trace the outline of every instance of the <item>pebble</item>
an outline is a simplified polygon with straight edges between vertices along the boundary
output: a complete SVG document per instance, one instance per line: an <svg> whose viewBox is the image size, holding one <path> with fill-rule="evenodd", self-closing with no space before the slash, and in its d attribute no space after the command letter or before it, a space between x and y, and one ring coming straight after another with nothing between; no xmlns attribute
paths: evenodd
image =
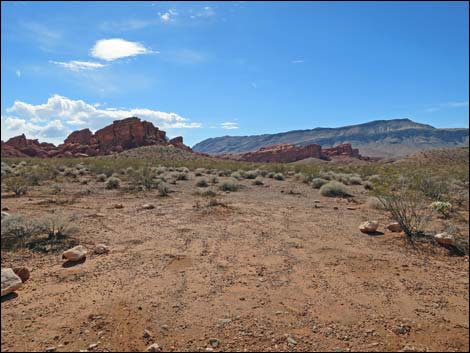
<svg viewBox="0 0 470 353"><path fill-rule="evenodd" d="M290 336L288 336L287 339L288 344L291 345L297 345L297 341Z"/></svg>
<svg viewBox="0 0 470 353"><path fill-rule="evenodd" d="M145 329L144 332L143 337L148 339L149 338L153 337L152 336L152 334L149 330Z"/></svg>
<svg viewBox="0 0 470 353"><path fill-rule="evenodd" d="M156 343L153 344L148 347L147 347L146 351L149 352L159 352L160 350L160 346Z"/></svg>
<svg viewBox="0 0 470 353"><path fill-rule="evenodd" d="M143 206L142 204L142 209L153 209L156 207L152 204L144 204Z"/></svg>
<svg viewBox="0 0 470 353"><path fill-rule="evenodd" d="M216 348L220 345L220 341L216 338L210 338L209 340L209 344L210 344L212 348Z"/></svg>

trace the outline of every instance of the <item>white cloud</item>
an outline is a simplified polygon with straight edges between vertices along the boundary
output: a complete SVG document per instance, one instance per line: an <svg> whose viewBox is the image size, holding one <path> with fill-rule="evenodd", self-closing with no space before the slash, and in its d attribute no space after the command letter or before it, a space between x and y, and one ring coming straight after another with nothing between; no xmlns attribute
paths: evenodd
<svg viewBox="0 0 470 353"><path fill-rule="evenodd" d="M20 101L15 101L11 107L6 109L8 116L2 119L2 139L24 133L30 138L40 138L51 141L63 140L70 131L87 127L93 130L99 129L117 120L133 116L152 122L161 129L186 128L200 128L202 124L192 121L173 112L165 112L144 108L125 109L121 108L113 108L101 109L93 104L89 104L81 100L74 100L58 95L53 95L43 104L35 105Z"/></svg>
<svg viewBox="0 0 470 353"><path fill-rule="evenodd" d="M220 126L223 129L231 130L233 129L237 129L239 128L238 123L234 122L223 122L225 123L221 123Z"/></svg>
<svg viewBox="0 0 470 353"><path fill-rule="evenodd" d="M441 104L438 106L433 107L425 109L426 112L433 112L441 110L447 108L454 108L469 107L469 101L461 101L459 102L449 102Z"/></svg>
<svg viewBox="0 0 470 353"><path fill-rule="evenodd" d="M450 107L468 107L469 105L469 101L466 101L462 102L450 102L446 104Z"/></svg>
<svg viewBox="0 0 470 353"><path fill-rule="evenodd" d="M304 63L304 60L299 59L297 60L292 60L291 63L294 64L299 64Z"/></svg>
<svg viewBox="0 0 470 353"><path fill-rule="evenodd" d="M122 58L145 54L157 53L143 46L141 43L128 41L123 39L117 38L107 39L98 40L95 44L91 50L91 56L107 61L111 61Z"/></svg>
<svg viewBox="0 0 470 353"><path fill-rule="evenodd" d="M73 61L66 62L50 61L50 63L63 67L68 70L76 72L86 70L92 70L104 67L107 66L97 62L81 61L77 61L73 60Z"/></svg>
<svg viewBox="0 0 470 353"><path fill-rule="evenodd" d="M19 69L15 71L17 72L16 73L17 77L21 77L22 73Z"/></svg>
<svg viewBox="0 0 470 353"><path fill-rule="evenodd" d="M163 13L159 13L161 21L164 23L168 23L176 21L175 20L175 18L178 14L179 13L172 9L169 9L167 12Z"/></svg>

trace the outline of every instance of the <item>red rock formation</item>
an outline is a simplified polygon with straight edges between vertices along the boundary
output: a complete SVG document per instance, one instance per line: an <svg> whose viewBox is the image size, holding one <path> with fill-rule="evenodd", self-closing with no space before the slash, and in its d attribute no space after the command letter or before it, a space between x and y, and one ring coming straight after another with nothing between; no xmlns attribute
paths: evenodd
<svg viewBox="0 0 470 353"><path fill-rule="evenodd" d="M89 129L85 129L73 132L65 139L64 143L56 147L52 144L44 143L39 143L38 140L28 140L24 134L13 138L1 144L2 156L23 157L23 156L38 157L80 157L102 155L121 152L125 150L137 147L149 145L172 145L178 148L191 151L191 149L183 144L183 137L178 137L167 142L166 132L160 130L150 122L142 121L136 117L133 117L115 121L111 124L93 134Z"/></svg>
<svg viewBox="0 0 470 353"><path fill-rule="evenodd" d="M289 144L281 144L277 145L261 148L257 151L237 154L229 154L219 155L219 157L226 159L232 159L251 162L262 162L289 163L308 158L314 158L330 160L331 158L344 157L344 156L361 159L369 159L366 157L362 157L359 153L359 149L353 149L350 144L343 144L329 148L323 148L317 144L311 144L304 146L297 146Z"/></svg>
<svg viewBox="0 0 470 353"><path fill-rule="evenodd" d="M322 156L325 158L330 158L335 156L339 156L360 157L359 150L357 149L353 149L351 145L352 144L346 143L345 144L341 144L330 148L322 148Z"/></svg>
<svg viewBox="0 0 470 353"><path fill-rule="evenodd" d="M305 146L296 146L288 144L273 145L275 146L264 147L254 152L249 152L236 155L223 155L222 158L234 159L251 162L264 162L287 163L292 162L311 157L317 158L321 158L321 146L317 144L312 144Z"/></svg>

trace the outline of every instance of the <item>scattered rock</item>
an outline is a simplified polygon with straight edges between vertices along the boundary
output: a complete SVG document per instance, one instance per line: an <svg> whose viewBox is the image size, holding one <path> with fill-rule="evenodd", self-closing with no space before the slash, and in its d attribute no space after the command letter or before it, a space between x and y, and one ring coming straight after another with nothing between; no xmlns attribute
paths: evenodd
<svg viewBox="0 0 470 353"><path fill-rule="evenodd" d="M297 345L297 341L293 338L290 336L287 337L287 342L290 346L294 346Z"/></svg>
<svg viewBox="0 0 470 353"><path fill-rule="evenodd" d="M439 244L444 245L455 245L455 240L454 236L446 232L445 232L434 235L434 238Z"/></svg>
<svg viewBox="0 0 470 353"><path fill-rule="evenodd" d="M21 287L23 282L22 282L21 278L17 275L15 273L12 268L2 268L1 271L1 296L3 296L11 293L17 290Z"/></svg>
<svg viewBox="0 0 470 353"><path fill-rule="evenodd" d="M45 349L45 352L55 352L56 351L56 347L49 347Z"/></svg>
<svg viewBox="0 0 470 353"><path fill-rule="evenodd" d="M87 254L87 252L86 248L81 245L79 245L63 252L62 257L64 259L75 262L81 260L85 258Z"/></svg>
<svg viewBox="0 0 470 353"><path fill-rule="evenodd" d="M97 254L105 254L109 252L109 247L103 244L99 244L95 246L94 252Z"/></svg>
<svg viewBox="0 0 470 353"><path fill-rule="evenodd" d="M10 210L9 207L4 207L0 210L5 211L9 211Z"/></svg>
<svg viewBox="0 0 470 353"><path fill-rule="evenodd" d="M355 210L358 208L349 206L348 208L347 206L347 210Z"/></svg>
<svg viewBox="0 0 470 353"><path fill-rule="evenodd" d="M379 225L378 222L374 221L366 221L359 226L359 230L363 233L373 233L377 231Z"/></svg>
<svg viewBox="0 0 470 353"><path fill-rule="evenodd" d="M146 351L149 352L159 352L161 350L160 346L156 343L153 344L148 347L147 347Z"/></svg>
<svg viewBox="0 0 470 353"><path fill-rule="evenodd" d="M95 348L99 345L99 342L91 344L88 346L89 351L90 350L91 350Z"/></svg>
<svg viewBox="0 0 470 353"><path fill-rule="evenodd" d="M400 335L409 333L411 328L407 325L398 325L394 327L393 326L392 330L395 334Z"/></svg>
<svg viewBox="0 0 470 353"><path fill-rule="evenodd" d="M144 204L143 206L142 204L142 209L153 209L156 207L152 204Z"/></svg>
<svg viewBox="0 0 470 353"><path fill-rule="evenodd" d="M401 232L402 230L402 229L401 225L397 222L395 222L388 224L386 227L386 229L392 232Z"/></svg>
<svg viewBox="0 0 470 353"><path fill-rule="evenodd" d="M152 337L152 334L149 330L145 329L144 332L143 337L146 339L148 339Z"/></svg>
<svg viewBox="0 0 470 353"><path fill-rule="evenodd" d="M28 268L24 267L15 267L17 268L13 268L14 273L19 277L20 277L23 283L27 281L30 277L30 272Z"/></svg>
<svg viewBox="0 0 470 353"><path fill-rule="evenodd" d="M216 338L210 338L209 341L209 343L212 348L216 348L220 345L220 341Z"/></svg>
<svg viewBox="0 0 470 353"><path fill-rule="evenodd" d="M120 209L124 208L123 204L119 203L120 204L116 204L115 203L114 208L119 209Z"/></svg>
<svg viewBox="0 0 470 353"><path fill-rule="evenodd" d="M1 214L1 219L3 220L5 218L10 216L10 214L6 212L2 211Z"/></svg>

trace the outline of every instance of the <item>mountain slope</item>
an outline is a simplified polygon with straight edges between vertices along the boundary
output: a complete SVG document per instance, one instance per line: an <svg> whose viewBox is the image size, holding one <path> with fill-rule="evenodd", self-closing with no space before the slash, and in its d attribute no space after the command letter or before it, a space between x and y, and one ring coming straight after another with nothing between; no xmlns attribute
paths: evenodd
<svg viewBox="0 0 470 353"><path fill-rule="evenodd" d="M194 151L214 154L223 153L233 153L254 151L262 147L283 143L299 145L305 145L313 143L317 143L323 146L332 146L344 143L350 143L356 148L360 149L361 154L374 157L390 157L403 156L416 151L437 148L463 147L469 144L469 129L438 129L431 126L414 122L408 119L396 119L394 120L379 120L357 125L348 126L337 128L317 128L309 130L296 130L283 133L248 136L226 136L207 139L193 146Z"/></svg>

